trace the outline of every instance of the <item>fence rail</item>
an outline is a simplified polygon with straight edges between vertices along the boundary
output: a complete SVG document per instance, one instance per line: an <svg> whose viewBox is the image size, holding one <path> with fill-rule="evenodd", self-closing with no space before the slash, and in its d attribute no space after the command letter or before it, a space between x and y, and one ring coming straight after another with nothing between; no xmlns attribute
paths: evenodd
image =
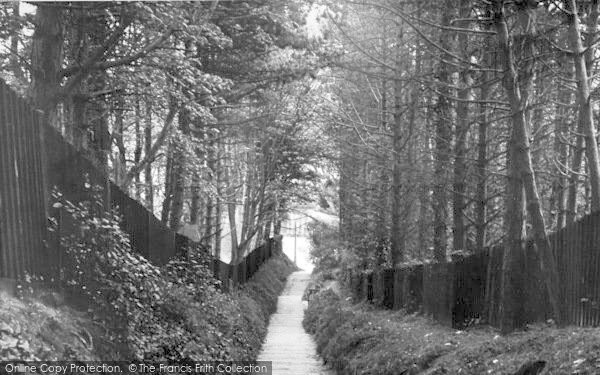
<svg viewBox="0 0 600 375"><path fill-rule="evenodd" d="M188 246L199 246L187 238L170 230L140 203L126 194L87 158L64 139L58 131L42 121L39 113L31 108L0 79L0 280L12 285L14 280L21 278L26 274L40 274L49 279L58 274L62 265L62 251L58 239L63 234L69 234L78 230L77 223L70 222L62 210L48 207L50 189L56 186L66 199L74 203L90 200L93 196L84 184L98 185L104 188L105 201L110 203L110 208L117 208L122 216L122 229L130 235L133 249L156 265L164 265L171 259L183 253ZM268 258L281 251L281 237L270 240L250 253L237 265L226 264L217 259L212 259L214 275L219 278L226 289L248 280ZM58 228L54 236L49 236L47 230L47 218L49 214L58 218Z"/></svg>
<svg viewBox="0 0 600 375"><path fill-rule="evenodd" d="M348 280L350 288L358 299L365 299L384 308L397 309L404 308L411 312L420 311L444 324L458 328L476 322L484 322L496 326L500 326L500 308L501 296L503 247L493 247L452 262L423 264L374 272L359 272L351 274ZM560 285L560 308L567 324L583 326L600 326L600 212L587 216L549 236L558 266ZM518 267L515 271L517 290L518 309L514 322L517 327L528 323L545 321L553 315L542 275L539 258L534 243L530 240L525 243L519 256Z"/></svg>

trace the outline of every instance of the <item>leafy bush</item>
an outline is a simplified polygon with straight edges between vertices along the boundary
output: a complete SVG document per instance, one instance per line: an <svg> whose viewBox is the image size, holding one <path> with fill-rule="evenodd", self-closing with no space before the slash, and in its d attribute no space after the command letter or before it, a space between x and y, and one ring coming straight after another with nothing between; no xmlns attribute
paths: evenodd
<svg viewBox="0 0 600 375"><path fill-rule="evenodd" d="M389 318L383 319L361 306L351 306L343 301L334 293L328 290L317 294L310 303L305 315L304 324L306 331L315 334L317 349L324 359L341 373L374 374L392 375L406 372L413 374L428 369L432 361L447 352L448 348L443 345L427 345L422 343L422 338L413 337L409 332L391 328L391 322Z"/></svg>
<svg viewBox="0 0 600 375"><path fill-rule="evenodd" d="M132 251L128 235L122 231L119 225L118 212L105 210L100 197L100 190L95 188L92 192L92 200L82 202L76 205L64 199L61 194L55 191L53 195L56 201L52 207L64 210L66 218L77 228L59 239L65 252L65 266L61 271L62 280L69 294L86 298L97 318L103 321L112 334L111 339L133 349L133 353L124 349L124 355L136 354L135 346L145 346L143 335L139 335L141 328L148 325L148 312L158 309L164 302L163 293L167 281L162 277L160 269Z"/></svg>
<svg viewBox="0 0 600 375"><path fill-rule="evenodd" d="M283 288L286 277L294 269L290 261L281 257L269 260L245 286L231 294L225 294L219 288L221 283L214 278L209 266L210 260L208 252L200 247L188 249L186 256L172 260L162 268L153 265L132 250L128 235L120 229L118 212L104 210L98 189L93 191L93 200L75 205L65 200L58 192L54 192L54 207L67 213L66 218L77 228L60 239L65 252L67 266L62 271L61 278L70 294L85 298L94 317L107 328L111 340L119 344L121 356L125 359L168 361L189 360L202 361L225 360L254 360L265 335L268 318L275 308L277 297Z"/></svg>
<svg viewBox="0 0 600 375"><path fill-rule="evenodd" d="M311 247L309 255L311 260L315 264L314 273L322 274L325 278L332 278L334 270L339 267L342 256L341 247L341 243L339 237L338 229L324 223L316 221L312 221L308 225Z"/></svg>
<svg viewBox="0 0 600 375"><path fill-rule="evenodd" d="M542 361L546 362L546 374L597 374L600 367L600 338L597 328L582 328L576 327L558 328L541 324L530 326L527 331L501 336L491 327L480 327L459 331L442 326L427 318L416 315L407 315L401 311L378 310L363 304L352 304L329 291L322 291L312 299L305 314L304 325L307 331L314 334L320 355L341 374L466 374L470 375L491 374L513 374L524 365Z"/></svg>

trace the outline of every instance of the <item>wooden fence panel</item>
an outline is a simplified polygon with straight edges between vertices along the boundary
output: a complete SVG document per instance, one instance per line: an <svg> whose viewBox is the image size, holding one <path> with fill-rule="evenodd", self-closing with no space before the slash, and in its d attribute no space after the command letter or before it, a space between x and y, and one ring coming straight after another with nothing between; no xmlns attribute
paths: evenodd
<svg viewBox="0 0 600 375"><path fill-rule="evenodd" d="M40 173L43 161L40 153L42 149L38 113L30 109L22 98L20 98L0 80L0 233L0 278L20 279L27 273L40 273L50 259L44 245L46 237L46 203L42 200L45 195L44 175Z"/></svg>
<svg viewBox="0 0 600 375"><path fill-rule="evenodd" d="M596 277L598 270L595 266L598 252L600 249L596 241L598 229L598 214L593 214L582 220L583 225L581 234L582 238L582 247L579 254L581 261L581 271L575 275L579 277L578 282L578 292L575 298L578 306L578 319L579 325L586 326L594 326L596 323L596 316L599 310L594 308L594 302L596 298L594 291L595 285L598 281Z"/></svg>
<svg viewBox="0 0 600 375"><path fill-rule="evenodd" d="M488 256L488 252L482 252L456 261L454 265L455 269L454 290L454 306L452 311L453 317L453 326L457 328L461 328L476 321L480 321L484 318L485 304L485 297Z"/></svg>
<svg viewBox="0 0 600 375"><path fill-rule="evenodd" d="M423 290L422 288L423 284L424 266L422 265L410 266L406 271L404 291L405 308L408 313L413 313L419 311L423 304Z"/></svg>
<svg viewBox="0 0 600 375"><path fill-rule="evenodd" d="M591 260L590 263L591 267L589 275L589 282L588 282L590 290L589 294L590 298L589 305L592 315L592 319L591 326L598 326L600 323L600 214L597 213L593 215L593 236L592 234L593 249L590 256Z"/></svg>
<svg viewBox="0 0 600 375"><path fill-rule="evenodd" d="M404 307L404 293L403 289L405 280L404 281L405 276L406 268L402 267L404 268L399 268L395 270L393 277L393 304L392 308L397 310Z"/></svg>
<svg viewBox="0 0 600 375"><path fill-rule="evenodd" d="M103 209L117 208L122 216L122 229L130 235L133 249L157 265L162 265L183 252L190 243L188 239L171 231L151 213L111 182L104 171L99 170L88 158L63 139L62 135L48 124L42 122L39 113L33 110L0 79L0 281L22 278L27 272L42 275L47 280L56 279L63 264L60 237L79 232L79 224L72 222L62 208L48 209L49 190L56 186L66 199L76 204L94 199L91 190L97 185L103 188L102 192L106 205ZM235 276L232 267L217 260L213 263L218 265L215 274L218 278L227 282L234 277L244 281L251 277L268 258L281 253L281 237L277 236L251 252L248 259L242 259L243 267L237 267ZM53 214L58 223L55 233L47 234L47 211Z"/></svg>
<svg viewBox="0 0 600 375"><path fill-rule="evenodd" d="M546 319L548 312L549 303L540 264L539 256L535 245L533 241L527 241L524 246L524 250L522 257L520 270L519 283L520 286L517 291L517 298L520 303L520 309L515 326L519 327L532 322Z"/></svg>
<svg viewBox="0 0 600 375"><path fill-rule="evenodd" d="M366 299L369 302L373 302L374 295L373 286L373 272L369 272L364 275L365 277L365 291L364 291Z"/></svg>
<svg viewBox="0 0 600 375"><path fill-rule="evenodd" d="M149 221L150 221L149 215L153 215L142 206L138 202L131 198L114 184L111 184L111 190L110 194L112 202L112 207L116 209L122 217L121 225L126 232L130 235L132 247L140 254L150 260L150 255L149 251L150 245Z"/></svg>
<svg viewBox="0 0 600 375"><path fill-rule="evenodd" d="M381 271L376 271L372 273L372 303L377 306L381 306L381 304L383 297L383 284L382 280Z"/></svg>
<svg viewBox="0 0 600 375"><path fill-rule="evenodd" d="M395 282L394 283L396 270L392 269L383 270L381 275L382 279L383 294L382 297L382 306L387 309L392 309L394 306Z"/></svg>
<svg viewBox="0 0 600 375"><path fill-rule="evenodd" d="M163 225L152 215L150 216L149 235L149 241L148 260L155 264L160 265L166 264L168 261L176 255L175 242L175 233Z"/></svg>
<svg viewBox="0 0 600 375"><path fill-rule="evenodd" d="M358 301L362 301L366 300L367 296L367 277L365 273L361 272L359 275L359 281L358 286L360 289L358 293Z"/></svg>
<svg viewBox="0 0 600 375"><path fill-rule="evenodd" d="M424 266L423 285L424 290L423 307L424 313L431 316L436 320L448 326L452 326L452 310L454 303L454 267L453 263L431 263Z"/></svg>
<svg viewBox="0 0 600 375"><path fill-rule="evenodd" d="M490 253L488 267L488 276L486 298L487 321L493 326L499 327L500 323L500 309L501 301L502 279L502 268L504 253L504 248L500 246L496 246L488 250Z"/></svg>
<svg viewBox="0 0 600 375"><path fill-rule="evenodd" d="M406 308L408 312L421 310L443 324L459 327L470 321L483 321L496 327L500 326L500 310L502 295L502 270L504 250L500 245L451 263L434 263L377 272L365 271L349 276L350 283L358 299L365 298L388 308ZM600 326L600 213L589 215L548 236L558 266L561 309L567 323L582 326ZM518 308L515 325L520 326L533 322L545 321L553 316L540 265L539 255L534 242L529 240L523 245L516 273Z"/></svg>

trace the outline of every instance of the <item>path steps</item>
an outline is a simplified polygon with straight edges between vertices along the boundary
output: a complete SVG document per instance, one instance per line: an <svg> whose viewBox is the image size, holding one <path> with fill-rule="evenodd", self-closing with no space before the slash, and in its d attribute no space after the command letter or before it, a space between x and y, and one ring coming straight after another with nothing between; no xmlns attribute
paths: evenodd
<svg viewBox="0 0 600 375"><path fill-rule="evenodd" d="M316 346L311 336L305 332L302 326L302 321L305 307L301 298L311 276L303 271L298 271L291 274L284 290L278 300L277 311L271 317L265 342L258 357L258 361L273 361L273 375L335 375L334 371L326 368L322 363L321 359L316 352Z"/></svg>

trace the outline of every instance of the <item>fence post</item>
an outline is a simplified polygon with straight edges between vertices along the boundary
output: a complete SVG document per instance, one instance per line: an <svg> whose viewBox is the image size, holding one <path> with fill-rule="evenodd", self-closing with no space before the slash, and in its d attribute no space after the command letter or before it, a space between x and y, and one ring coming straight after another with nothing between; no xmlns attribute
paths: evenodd
<svg viewBox="0 0 600 375"><path fill-rule="evenodd" d="M371 271L370 270L366 277L367 283L366 281L367 288L366 293L367 301L372 303L373 301L374 294L373 281L373 272Z"/></svg>
<svg viewBox="0 0 600 375"><path fill-rule="evenodd" d="M402 308L404 304L403 287L403 276L406 269L404 268L396 268L394 274L394 294L393 309L397 310Z"/></svg>
<svg viewBox="0 0 600 375"><path fill-rule="evenodd" d="M232 265L231 270L231 278L230 276L231 283L233 287L237 286L239 283L239 274L238 270L239 264L235 264L237 265Z"/></svg>
<svg viewBox="0 0 600 375"><path fill-rule="evenodd" d="M247 258L244 258L240 264L239 263L238 272L240 272L240 273L238 281L239 284L245 283L247 280L247 267L248 263Z"/></svg>
<svg viewBox="0 0 600 375"><path fill-rule="evenodd" d="M275 239L271 238L269 240L269 257L273 257L275 254L275 247L274 240Z"/></svg>

